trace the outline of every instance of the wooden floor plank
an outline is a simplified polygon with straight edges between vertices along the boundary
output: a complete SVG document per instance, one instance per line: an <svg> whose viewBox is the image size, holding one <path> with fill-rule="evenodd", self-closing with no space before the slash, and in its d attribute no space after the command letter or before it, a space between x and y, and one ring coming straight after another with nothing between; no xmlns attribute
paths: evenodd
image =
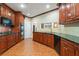
<svg viewBox="0 0 79 59"><path fill-rule="evenodd" d="M11 48L2 54L1 56L58 56L58 55L55 50L51 48L41 44L34 41L31 40L33 39L26 39L22 41Z"/></svg>

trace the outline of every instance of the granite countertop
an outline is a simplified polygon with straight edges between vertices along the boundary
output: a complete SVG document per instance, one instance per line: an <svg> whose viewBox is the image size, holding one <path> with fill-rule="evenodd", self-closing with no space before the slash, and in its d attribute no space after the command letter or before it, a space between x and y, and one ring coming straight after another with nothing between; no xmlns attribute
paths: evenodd
<svg viewBox="0 0 79 59"><path fill-rule="evenodd" d="M79 44L79 36L72 35L68 34L59 33L55 32L50 33L48 32L42 32L40 33L44 33L52 35L53 34L61 37L74 42Z"/></svg>
<svg viewBox="0 0 79 59"><path fill-rule="evenodd" d="M13 34L17 34L13 32L3 32L5 33L0 33L0 36L4 36Z"/></svg>
<svg viewBox="0 0 79 59"><path fill-rule="evenodd" d="M66 39L74 42L79 44L79 36L72 35L68 34L59 33L53 32L54 34Z"/></svg>
<svg viewBox="0 0 79 59"><path fill-rule="evenodd" d="M39 33L43 33L51 35L54 33L48 32L37 32Z"/></svg>

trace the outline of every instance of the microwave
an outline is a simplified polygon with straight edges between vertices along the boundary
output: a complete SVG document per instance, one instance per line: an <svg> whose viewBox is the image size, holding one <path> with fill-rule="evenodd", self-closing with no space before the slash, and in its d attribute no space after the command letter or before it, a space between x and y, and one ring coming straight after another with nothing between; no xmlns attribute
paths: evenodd
<svg viewBox="0 0 79 59"><path fill-rule="evenodd" d="M12 26L12 20L4 17L0 17L0 24L6 26Z"/></svg>

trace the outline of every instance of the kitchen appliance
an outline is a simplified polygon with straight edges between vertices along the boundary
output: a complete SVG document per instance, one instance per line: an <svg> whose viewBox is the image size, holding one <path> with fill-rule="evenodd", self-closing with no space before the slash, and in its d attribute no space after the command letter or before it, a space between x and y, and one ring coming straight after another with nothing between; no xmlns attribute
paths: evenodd
<svg viewBox="0 0 79 59"><path fill-rule="evenodd" d="M20 26L21 38L24 39L24 24L20 24Z"/></svg>
<svg viewBox="0 0 79 59"><path fill-rule="evenodd" d="M13 25L12 24L12 20L5 17L0 17L0 24L4 26L12 27Z"/></svg>
<svg viewBox="0 0 79 59"><path fill-rule="evenodd" d="M54 34L54 47L56 51L60 54L60 36L58 36Z"/></svg>

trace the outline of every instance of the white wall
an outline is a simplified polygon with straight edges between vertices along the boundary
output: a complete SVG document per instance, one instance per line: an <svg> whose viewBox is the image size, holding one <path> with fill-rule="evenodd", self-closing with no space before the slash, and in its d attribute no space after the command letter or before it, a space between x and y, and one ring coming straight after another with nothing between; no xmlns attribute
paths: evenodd
<svg viewBox="0 0 79 59"><path fill-rule="evenodd" d="M64 32L63 30L64 33L72 35L79 36L79 22L75 23L69 24L65 26L64 27Z"/></svg>
<svg viewBox="0 0 79 59"><path fill-rule="evenodd" d="M29 20L32 24L31 24L33 26L34 25L36 26L36 30L37 32L51 32L51 29L49 28L48 29L41 29L41 25L42 23L52 23L52 32L59 32L60 33L70 34L71 35L79 36L79 23L71 24L65 26L63 25L59 25L58 28L55 28L53 27L53 23L56 22L56 21L59 22L59 10L56 10L31 19L30 21L29 19L26 19ZM27 35L25 35L25 38L27 36L29 37L29 36L32 36L32 34L31 33L32 33L32 29L34 28L32 27L32 29L29 31L29 32L27 30L28 29L28 26L25 25L26 26L26 30L25 31L27 32L25 34L27 33ZM25 22L27 23L28 21ZM31 32L30 31L31 31ZM29 34L30 33L30 34Z"/></svg>
<svg viewBox="0 0 79 59"><path fill-rule="evenodd" d="M29 18L25 18L24 23L24 35L25 39L28 38L32 38L32 26L31 19Z"/></svg>
<svg viewBox="0 0 79 59"><path fill-rule="evenodd" d="M55 10L55 11L50 12L37 17L36 17L32 19L32 24L36 25L38 33L39 32L51 32L51 31L50 27L49 29L41 29L41 24L44 23L52 23L52 28L53 28L53 22L59 22L59 10ZM52 30L53 30L53 29L52 29Z"/></svg>

